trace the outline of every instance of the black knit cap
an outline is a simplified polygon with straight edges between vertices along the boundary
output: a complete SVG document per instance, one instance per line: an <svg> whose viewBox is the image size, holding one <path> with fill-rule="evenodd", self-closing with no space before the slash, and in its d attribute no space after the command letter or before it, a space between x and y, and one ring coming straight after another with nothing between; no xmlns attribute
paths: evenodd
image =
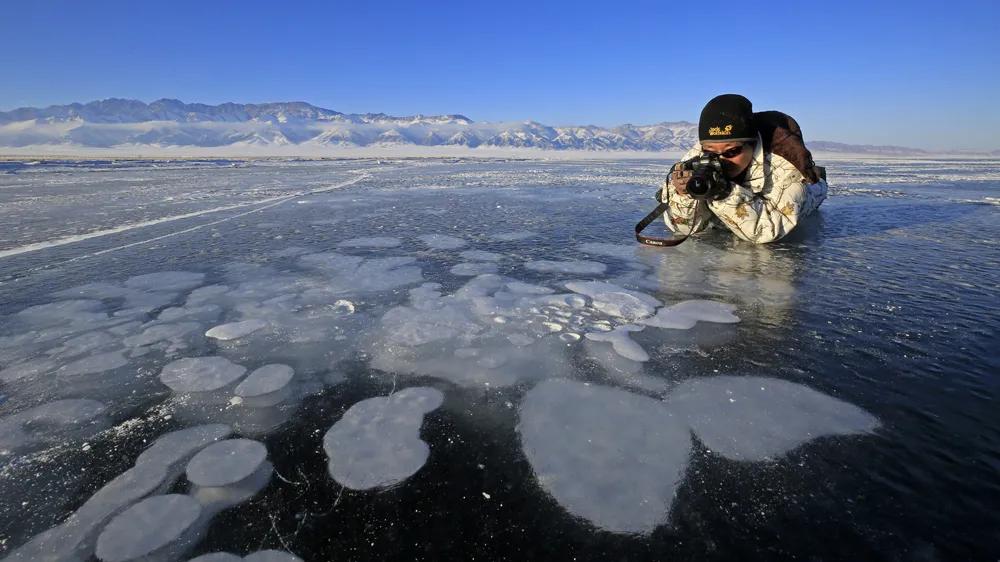
<svg viewBox="0 0 1000 562"><path fill-rule="evenodd" d="M757 141L757 130L754 122L752 104L746 97L736 94L722 94L709 101L701 112L699 123L699 141L707 142Z"/></svg>

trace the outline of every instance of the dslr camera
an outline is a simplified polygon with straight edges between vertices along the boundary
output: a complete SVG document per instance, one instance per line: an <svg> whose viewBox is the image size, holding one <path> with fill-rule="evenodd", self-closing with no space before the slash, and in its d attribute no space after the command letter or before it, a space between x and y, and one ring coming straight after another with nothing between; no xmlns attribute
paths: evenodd
<svg viewBox="0 0 1000 562"><path fill-rule="evenodd" d="M691 197L698 200L711 200L716 201L726 198L733 188L724 174L721 160L718 154L707 153L682 162L676 166L675 170L690 171L692 175L686 185L687 194Z"/></svg>

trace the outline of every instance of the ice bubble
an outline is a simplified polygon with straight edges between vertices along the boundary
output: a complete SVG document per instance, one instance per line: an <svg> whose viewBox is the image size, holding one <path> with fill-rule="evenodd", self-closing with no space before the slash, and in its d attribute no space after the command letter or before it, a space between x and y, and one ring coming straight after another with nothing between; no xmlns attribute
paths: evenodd
<svg viewBox="0 0 1000 562"><path fill-rule="evenodd" d="M250 319L248 320L224 324L214 327L208 330L205 334L205 336L225 341L239 339L268 326L265 321L257 319Z"/></svg>
<svg viewBox="0 0 1000 562"><path fill-rule="evenodd" d="M147 450L140 454L133 467L113 479L94 494L62 523L37 535L23 546L12 553L8 560L13 561L68 560L88 560L93 553L97 532L109 518L128 506L153 492L161 493L173 485L180 472L179 463L211 442L227 437L232 432L227 425L205 425L172 432L159 437Z"/></svg>
<svg viewBox="0 0 1000 562"><path fill-rule="evenodd" d="M802 385L778 379L757 377L716 376L689 380L674 388L667 397L666 404L680 419L685 421L708 449L727 458L735 460L756 461L777 457L808 441L826 435L847 435L873 432L879 425L878 420L862 409Z"/></svg>
<svg viewBox="0 0 1000 562"><path fill-rule="evenodd" d="M535 340L529 336L523 334L515 333L507 336L507 340L511 343L517 346L523 347L532 344Z"/></svg>
<svg viewBox="0 0 1000 562"><path fill-rule="evenodd" d="M202 450L191 459L187 465L186 472L188 480L200 487L221 487L235 484L253 475L265 463L267 455L266 447L262 443L247 439L229 439L212 444Z"/></svg>
<svg viewBox="0 0 1000 562"><path fill-rule="evenodd" d="M473 262L469 263L460 263L450 268L450 272L454 275L463 276L476 276L486 274L496 273L498 269L496 263L484 263Z"/></svg>
<svg viewBox="0 0 1000 562"><path fill-rule="evenodd" d="M563 341L569 343L575 342L580 340L581 336L579 334L571 332L567 332L559 335L559 338Z"/></svg>
<svg viewBox="0 0 1000 562"><path fill-rule="evenodd" d="M133 347L138 347L150 345L162 341L177 340L190 333L201 330L201 325L193 322L184 322L175 324L160 324L151 326L139 334L125 338L123 342L126 346Z"/></svg>
<svg viewBox="0 0 1000 562"><path fill-rule="evenodd" d="M460 253L459 255L462 259L470 261L497 262L502 260L505 256L502 254L492 252L477 250L467 250Z"/></svg>
<svg viewBox="0 0 1000 562"><path fill-rule="evenodd" d="M329 472L336 481L347 488L361 490L398 484L418 471L429 457L429 446L418 437L424 415L439 407L445 398L440 391L427 387L411 387L385 397L376 397L356 403L334 424L324 437L323 446L329 458Z"/></svg>
<svg viewBox="0 0 1000 562"><path fill-rule="evenodd" d="M100 402L88 399L64 399L43 404L0 419L0 454L7 453L19 448L40 444L54 443L67 439L93 434L106 428L108 424L103 415L107 408Z"/></svg>
<svg viewBox="0 0 1000 562"><path fill-rule="evenodd" d="M511 292L516 294L531 295L545 295L554 293L555 291L548 287L514 281L516 282L510 282L505 285L506 289Z"/></svg>
<svg viewBox="0 0 1000 562"><path fill-rule="evenodd" d="M175 322L179 320L190 320L198 322L215 322L222 315L222 308L214 303L200 306L193 306L173 307L165 309L158 314L157 321L162 322Z"/></svg>
<svg viewBox="0 0 1000 562"><path fill-rule="evenodd" d="M603 274L606 270L606 265L602 263L590 261L580 260L554 261L550 260L534 260L525 263L525 268L535 271L544 272L580 274Z"/></svg>
<svg viewBox="0 0 1000 562"><path fill-rule="evenodd" d="M119 368L128 364L128 359L126 359L121 351L115 351L98 354L78 360L61 367L56 373L62 376L73 376L99 373Z"/></svg>
<svg viewBox="0 0 1000 562"><path fill-rule="evenodd" d="M494 233L490 238L496 241L507 242L524 240L536 236L537 233L530 231L515 231L517 232Z"/></svg>
<svg viewBox="0 0 1000 562"><path fill-rule="evenodd" d="M172 292L152 292L132 291L126 298L124 304L124 309L115 313L115 316L126 315L136 315L149 312L173 303L177 299L177 294Z"/></svg>
<svg viewBox="0 0 1000 562"><path fill-rule="evenodd" d="M214 391L233 383L244 375L246 369L222 357L196 357L178 359L166 365L162 370L159 377L164 384L176 392L182 393Z"/></svg>
<svg viewBox="0 0 1000 562"><path fill-rule="evenodd" d="M422 309L418 307L396 307L390 310L382 317L380 324L388 340L394 343L409 346L417 346L436 341L451 339L466 334L474 334L483 330L482 326L468 313L457 307L442 307L436 310Z"/></svg>
<svg viewBox="0 0 1000 562"><path fill-rule="evenodd" d="M175 541L184 542L185 532L192 528L202 513L202 507L196 500L186 495L172 494L150 497L138 503L112 519L99 536L97 541L96 554L99 559L105 562L123 562L154 554Z"/></svg>
<svg viewBox="0 0 1000 562"><path fill-rule="evenodd" d="M218 298L226 294L230 290L229 286L216 284L202 287L196 289L189 294L185 303L186 306L196 306Z"/></svg>
<svg viewBox="0 0 1000 562"><path fill-rule="evenodd" d="M399 238L387 237L366 237L362 238L356 238L343 241L337 245L346 248L392 248L400 246L403 242Z"/></svg>
<svg viewBox="0 0 1000 562"><path fill-rule="evenodd" d="M197 273L178 271L164 271L131 277L124 282L125 287L146 291L163 292L173 292L190 290L201 285L205 277L204 273Z"/></svg>
<svg viewBox="0 0 1000 562"><path fill-rule="evenodd" d="M721 323L736 323L741 320L733 313L737 307L730 304L706 300L688 300L660 309L654 317L639 320L639 323L660 328L685 329L693 328L698 321Z"/></svg>
<svg viewBox="0 0 1000 562"><path fill-rule="evenodd" d="M330 292L351 294L383 291L422 281L423 277L420 268L412 265L416 260L410 257L396 257L363 259L357 256L348 256L330 252L315 254L310 254L299 258L299 263L304 266L318 270L328 276L326 287Z"/></svg>
<svg viewBox="0 0 1000 562"><path fill-rule="evenodd" d="M417 236L417 238L429 247L433 249L444 250L452 250L461 248L467 245L467 241L461 238L446 235L435 234Z"/></svg>
<svg viewBox="0 0 1000 562"><path fill-rule="evenodd" d="M234 554L223 552L215 552L211 553L205 554L189 560L188 562L240 562L244 560L244 558Z"/></svg>
<svg viewBox="0 0 1000 562"><path fill-rule="evenodd" d="M641 346L629 337L628 332L641 331L644 327L635 325L624 325L616 328L610 332L591 332L584 335L588 340L602 342L610 342L615 352L627 359L639 362L644 362L649 360L649 356Z"/></svg>
<svg viewBox="0 0 1000 562"><path fill-rule="evenodd" d="M676 489L684 474L691 448L690 430L656 400L613 388L557 379L542 382L527 393L520 406L518 430L525 455L532 467L538 482L559 504L573 515L584 518L599 528L618 533L647 534L667 520Z"/></svg>
<svg viewBox="0 0 1000 562"><path fill-rule="evenodd" d="M354 303L348 300L344 299L339 299L334 302L332 306L334 311L341 313L347 314L351 314L355 313L356 309Z"/></svg>
<svg viewBox="0 0 1000 562"><path fill-rule="evenodd" d="M270 406L282 401L287 396L289 384L294 376L294 371L290 366L279 364L270 364L259 368L250 373L234 390L236 397L242 398L247 406L255 407Z"/></svg>
<svg viewBox="0 0 1000 562"><path fill-rule="evenodd" d="M103 306L101 302L96 300L67 300L38 305L27 308L17 313L17 317L31 324L46 326L68 322L86 322L103 320L107 318L107 313L99 312Z"/></svg>
<svg viewBox="0 0 1000 562"><path fill-rule="evenodd" d="M563 326L557 323L553 322L549 322L545 321L547 322L542 322L542 326L550 332L559 332L563 330Z"/></svg>
<svg viewBox="0 0 1000 562"><path fill-rule="evenodd" d="M85 333L67 340L63 345L48 352L51 356L66 357L73 357L91 351L107 347L118 342L118 338L107 332L101 331L96 331Z"/></svg>
<svg viewBox="0 0 1000 562"><path fill-rule="evenodd" d="M565 283L566 289L591 297L593 307L607 314L633 321L653 314L661 304L658 300L644 293L628 290L610 283L591 281L573 281Z"/></svg>

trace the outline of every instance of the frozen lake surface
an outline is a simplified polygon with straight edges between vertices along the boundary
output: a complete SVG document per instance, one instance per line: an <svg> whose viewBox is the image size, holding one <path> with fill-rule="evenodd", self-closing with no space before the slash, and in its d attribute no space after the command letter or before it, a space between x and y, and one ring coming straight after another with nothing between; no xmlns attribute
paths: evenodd
<svg viewBox="0 0 1000 562"><path fill-rule="evenodd" d="M633 240L632 227L651 207L668 165L652 161L570 162L445 160L0 162L0 560L381 560L996 559L1000 552L999 312L1000 256L1000 161L827 161L832 196L789 240L753 247L717 230L669 249L642 247Z"/></svg>

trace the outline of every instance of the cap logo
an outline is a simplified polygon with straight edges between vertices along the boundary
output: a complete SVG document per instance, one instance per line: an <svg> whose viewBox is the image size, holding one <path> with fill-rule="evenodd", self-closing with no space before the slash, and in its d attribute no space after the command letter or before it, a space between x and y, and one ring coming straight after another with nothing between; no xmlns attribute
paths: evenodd
<svg viewBox="0 0 1000 562"><path fill-rule="evenodd" d="M724 128L720 127L711 127L709 130L709 136L720 136L729 135L733 128L733 124L727 124Z"/></svg>

